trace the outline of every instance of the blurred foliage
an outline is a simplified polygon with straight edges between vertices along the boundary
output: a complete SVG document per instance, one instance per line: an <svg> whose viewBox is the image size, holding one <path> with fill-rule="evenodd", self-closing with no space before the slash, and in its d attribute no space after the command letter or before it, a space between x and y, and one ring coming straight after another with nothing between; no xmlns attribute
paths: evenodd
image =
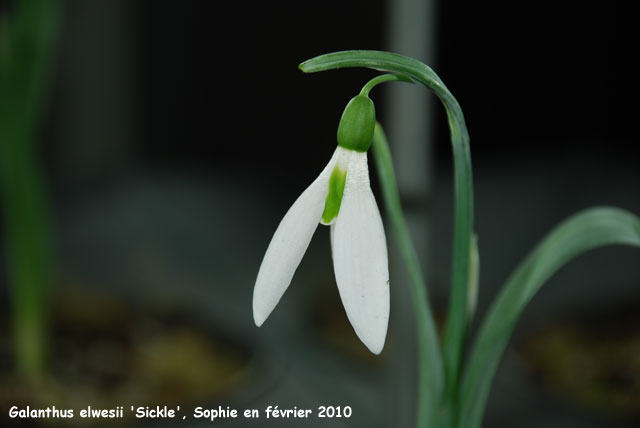
<svg viewBox="0 0 640 428"><path fill-rule="evenodd" d="M0 188L2 201L3 237L7 258L8 281L12 299L11 303L16 367L20 374L27 379L35 380L39 378L44 362L48 283L50 279L52 267L50 216L42 168L39 161L38 138L38 126L48 79L58 19L58 2L33 0L16 2L1 12L0 20Z"/></svg>

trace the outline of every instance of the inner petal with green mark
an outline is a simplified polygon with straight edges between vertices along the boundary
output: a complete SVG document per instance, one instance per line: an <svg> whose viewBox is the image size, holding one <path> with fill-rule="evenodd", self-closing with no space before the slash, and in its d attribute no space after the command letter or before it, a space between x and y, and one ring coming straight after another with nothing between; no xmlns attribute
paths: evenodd
<svg viewBox="0 0 640 428"><path fill-rule="evenodd" d="M330 176L328 193L326 198L324 211L320 222L325 225L328 225L334 222L338 215L343 196L347 172L347 168L341 168L340 161L334 168Z"/></svg>

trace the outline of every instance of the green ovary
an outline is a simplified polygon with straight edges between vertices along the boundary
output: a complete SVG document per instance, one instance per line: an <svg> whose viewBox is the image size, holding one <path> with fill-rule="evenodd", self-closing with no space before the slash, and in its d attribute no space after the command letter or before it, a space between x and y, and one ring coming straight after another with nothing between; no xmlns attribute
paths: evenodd
<svg viewBox="0 0 640 428"><path fill-rule="evenodd" d="M345 186L347 171L339 169L336 165L332 172L329 182L329 187L321 222L326 225L330 224L338 215L340 208Z"/></svg>

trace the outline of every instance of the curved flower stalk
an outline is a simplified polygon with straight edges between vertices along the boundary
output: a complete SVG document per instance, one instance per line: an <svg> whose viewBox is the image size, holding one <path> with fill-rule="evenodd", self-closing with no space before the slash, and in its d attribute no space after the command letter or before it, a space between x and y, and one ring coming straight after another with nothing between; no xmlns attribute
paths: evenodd
<svg viewBox="0 0 640 428"><path fill-rule="evenodd" d="M371 144L375 122L375 113L372 101L362 94L351 100L343 114L338 131L338 146L330 161L318 177L300 196L285 215L273 236L260 267L253 294L253 314L256 325L261 326L275 307L288 287L319 223L331 227L330 236L335 275L340 296L349 320L357 335L372 353L379 354L384 347L389 317L389 278L386 240L382 220L370 186L367 156L367 151Z"/></svg>

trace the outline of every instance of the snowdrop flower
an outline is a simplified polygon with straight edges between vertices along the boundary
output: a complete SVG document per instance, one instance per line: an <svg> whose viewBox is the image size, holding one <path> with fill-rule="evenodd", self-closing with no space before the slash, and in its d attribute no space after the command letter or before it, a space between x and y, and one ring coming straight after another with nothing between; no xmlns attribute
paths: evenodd
<svg viewBox="0 0 640 428"><path fill-rule="evenodd" d="M330 161L314 182L304 191L287 212L274 234L260 267L253 294L253 311L255 324L260 327L277 304L288 287L319 223L331 226L330 235L335 276L340 296L350 322L361 341L375 354L379 354L384 346L389 316L389 282L387 248L382 220L370 186L367 158L367 151L371 144L375 122L375 110L372 102L366 95L358 95L349 102L342 116L338 130L338 146Z"/></svg>

